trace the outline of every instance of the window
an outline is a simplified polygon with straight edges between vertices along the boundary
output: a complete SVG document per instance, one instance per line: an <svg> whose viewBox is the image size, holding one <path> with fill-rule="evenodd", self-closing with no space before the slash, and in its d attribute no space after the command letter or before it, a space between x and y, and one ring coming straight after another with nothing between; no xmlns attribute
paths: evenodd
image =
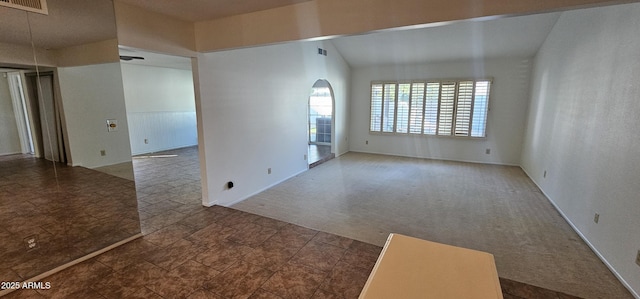
<svg viewBox="0 0 640 299"><path fill-rule="evenodd" d="M464 137L485 137L491 80L449 80L447 81L429 81L405 83L391 82L378 83L374 82L371 85L371 104L370 131L374 132Z"/></svg>
<svg viewBox="0 0 640 299"><path fill-rule="evenodd" d="M333 107L333 100L330 88L323 85L329 83L324 83L321 81L315 83L309 98L308 125L309 144L326 143L331 143L331 130Z"/></svg>

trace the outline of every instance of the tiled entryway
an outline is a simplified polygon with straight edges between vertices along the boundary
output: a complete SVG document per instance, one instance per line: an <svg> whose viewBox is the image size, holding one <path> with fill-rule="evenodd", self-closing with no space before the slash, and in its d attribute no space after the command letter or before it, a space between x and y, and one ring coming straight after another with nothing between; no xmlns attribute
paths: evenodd
<svg viewBox="0 0 640 299"><path fill-rule="evenodd" d="M310 144L308 147L308 158L309 168L312 168L321 164L331 159L335 158L335 154L331 153L331 145L324 145Z"/></svg>
<svg viewBox="0 0 640 299"><path fill-rule="evenodd" d="M134 241L58 273L43 280L52 284L49 290L24 290L9 294L7 298L229 298L357 298L369 275L381 250L381 247L224 207L215 206L201 211ZM505 299L537 298L570 299L575 297L508 280L501 280Z"/></svg>
<svg viewBox="0 0 640 299"><path fill-rule="evenodd" d="M133 157L133 165L142 230L143 234L148 234L168 225L175 223L192 214L203 210L201 195L200 171L197 146L137 156Z"/></svg>
<svg viewBox="0 0 640 299"><path fill-rule="evenodd" d="M379 247L275 220L219 206L214 206L132 242L47 278L52 286L50 290L26 291L10 294L8 298L68 298L336 298L355 298L363 287L380 251Z"/></svg>

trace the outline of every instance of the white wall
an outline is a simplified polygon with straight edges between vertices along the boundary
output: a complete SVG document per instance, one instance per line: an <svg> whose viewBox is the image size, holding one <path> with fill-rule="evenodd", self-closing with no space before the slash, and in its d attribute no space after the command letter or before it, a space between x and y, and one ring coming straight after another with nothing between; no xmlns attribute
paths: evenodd
<svg viewBox="0 0 640 299"><path fill-rule="evenodd" d="M191 70L176 69L128 64L123 63L121 65L131 144L131 150L133 155L197 145L197 135L194 88Z"/></svg>
<svg viewBox="0 0 640 299"><path fill-rule="evenodd" d="M519 164L528 98L530 67L531 60L519 58L506 58L480 61L467 61L413 65L373 66L354 69L352 73L351 132L350 150L354 151L415 157L501 164ZM369 133L370 115L370 87L371 81L387 80L398 81L404 80L473 78L475 77L493 77L490 99L490 110L488 114L487 137L482 139L467 139L447 137ZM486 149L491 149L490 154L486 155Z"/></svg>
<svg viewBox="0 0 640 299"><path fill-rule="evenodd" d="M219 204L226 205L243 199L307 169L308 165L304 158L307 153L307 137L306 128L308 98L315 80L326 79L333 87L336 105L335 122L335 150L337 155L347 152L349 75L349 68L330 42L299 42L279 45L203 54L198 58L198 72L203 120L203 131L209 198L202 199L205 205ZM328 49L328 56L317 55L317 47ZM234 181L234 189L226 189L227 181ZM272 175L267 174L267 168L272 168Z"/></svg>
<svg viewBox="0 0 640 299"><path fill-rule="evenodd" d="M640 125L640 80L640 4L624 5L564 12L561 16L536 57L532 83L532 92L521 164L525 170L574 227L628 285L635 290L635 296L640 299L640 267L633 262L640 247L640 140L637 135ZM599 224L593 223L594 213L600 213Z"/></svg>
<svg viewBox="0 0 640 299"><path fill-rule="evenodd" d="M125 106L120 63L109 63L76 67L63 67L57 69L69 142L71 157L73 165L91 168L131 161L131 155ZM116 119L118 123L118 132L107 132L106 119ZM99 155L101 150L106 150L106 156Z"/></svg>
<svg viewBox="0 0 640 299"><path fill-rule="evenodd" d="M13 107L13 104L6 73L0 73L0 155L21 153L21 148L17 125Z"/></svg>

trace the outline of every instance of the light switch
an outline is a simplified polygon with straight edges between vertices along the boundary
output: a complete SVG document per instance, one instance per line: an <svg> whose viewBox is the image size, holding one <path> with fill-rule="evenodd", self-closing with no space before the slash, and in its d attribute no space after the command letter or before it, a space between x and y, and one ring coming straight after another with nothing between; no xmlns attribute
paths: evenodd
<svg viewBox="0 0 640 299"><path fill-rule="evenodd" d="M106 120L108 132L111 132L118 131L118 129L117 120L113 119L108 119Z"/></svg>

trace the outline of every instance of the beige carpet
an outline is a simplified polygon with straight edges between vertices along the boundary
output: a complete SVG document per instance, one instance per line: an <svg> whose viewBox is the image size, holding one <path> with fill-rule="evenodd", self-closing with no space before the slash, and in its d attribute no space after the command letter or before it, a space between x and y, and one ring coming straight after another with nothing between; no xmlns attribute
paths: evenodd
<svg viewBox="0 0 640 299"><path fill-rule="evenodd" d="M499 276L586 298L633 298L630 294L570 227L519 167L499 166L407 158L357 153L348 153L319 166L233 206L233 208L336 234L381 246L389 233L394 232L443 243L494 253Z"/></svg>

